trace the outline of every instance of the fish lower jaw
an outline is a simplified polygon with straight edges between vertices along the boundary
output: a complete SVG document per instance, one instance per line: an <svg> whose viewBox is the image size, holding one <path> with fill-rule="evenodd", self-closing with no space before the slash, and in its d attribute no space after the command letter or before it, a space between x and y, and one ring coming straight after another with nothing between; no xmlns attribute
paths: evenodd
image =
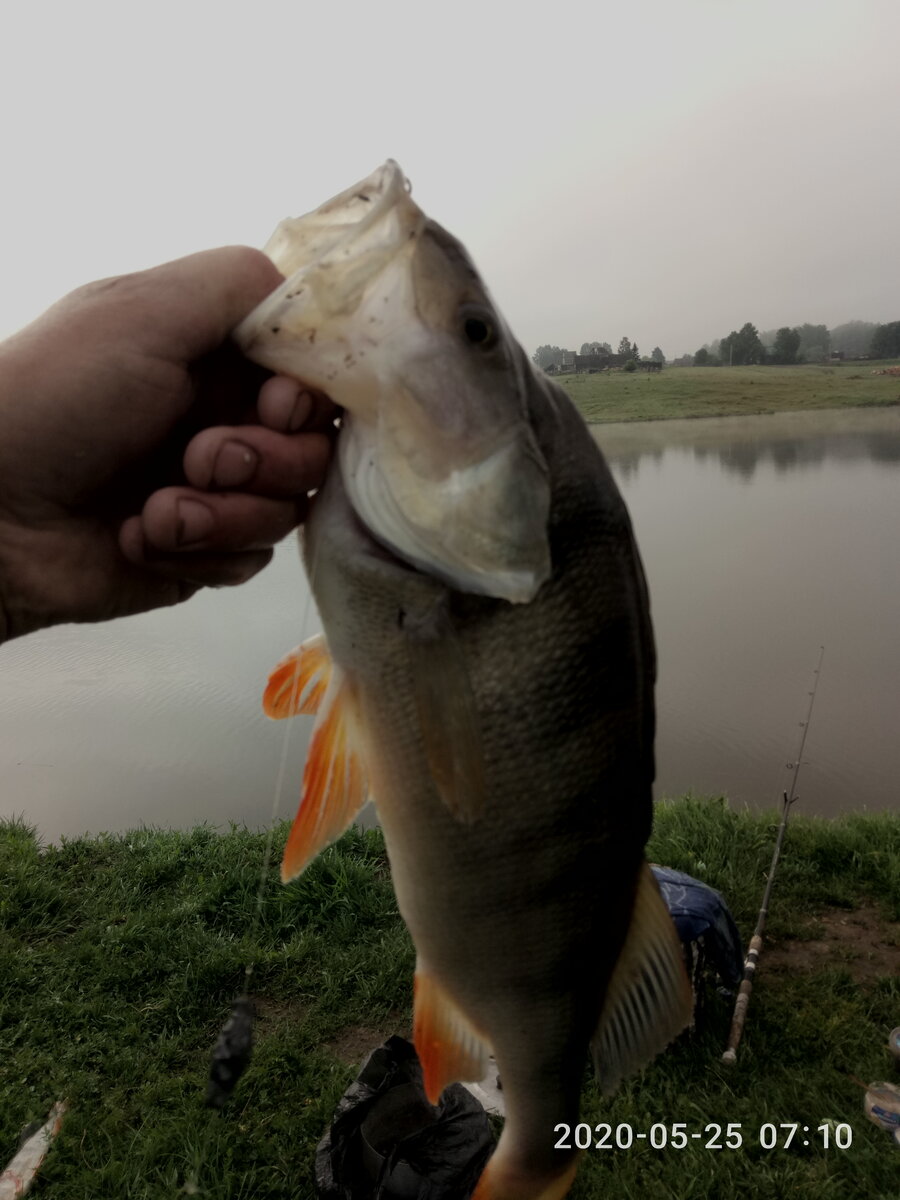
<svg viewBox="0 0 900 1200"><path fill-rule="evenodd" d="M484 462L450 474L444 482L420 479L400 457L394 456L389 470L383 466L384 453L371 427L351 418L346 421L338 445L338 465L346 495L357 518L372 538L415 571L438 580L453 590L518 603L529 603L550 575L551 567L546 527L548 504L514 513L497 508L496 501L488 492L482 504L483 489L480 480L493 460L507 454L505 448ZM508 537L508 526L519 521L518 539ZM499 513L494 521L485 520L485 510Z"/></svg>
<svg viewBox="0 0 900 1200"><path fill-rule="evenodd" d="M399 554L387 543L379 538L362 520L354 510L353 514L355 521L357 533L363 537L366 543L366 551L370 557L377 559L393 570L407 576L423 579L429 578L428 574Z"/></svg>

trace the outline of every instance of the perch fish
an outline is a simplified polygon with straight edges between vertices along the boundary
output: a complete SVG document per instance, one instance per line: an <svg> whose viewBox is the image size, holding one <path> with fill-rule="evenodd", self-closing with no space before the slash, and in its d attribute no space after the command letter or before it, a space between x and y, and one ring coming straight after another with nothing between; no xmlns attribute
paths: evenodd
<svg viewBox="0 0 900 1200"><path fill-rule="evenodd" d="M671 1041L691 1019L691 995L675 930L642 852L651 827L655 657L644 576L624 503L590 432L562 390L533 366L510 332L461 244L418 208L399 166L390 160L368 178L302 218L283 221L265 248L286 281L241 323L234 336L249 358L325 392L344 410L335 459L302 533L303 557L325 632L288 655L271 675L263 704L270 717L316 712L299 810L286 847L281 875L289 881L346 829L370 794L382 822L398 904L415 944L414 1037L431 1103L449 1082L480 1079L489 1053L496 1057L508 1113L501 1139L476 1188L477 1200L553 1200L566 1194L577 1169L577 1150L556 1148L560 1125L577 1123L585 1057L592 1051L598 1084L607 1093Z"/></svg>

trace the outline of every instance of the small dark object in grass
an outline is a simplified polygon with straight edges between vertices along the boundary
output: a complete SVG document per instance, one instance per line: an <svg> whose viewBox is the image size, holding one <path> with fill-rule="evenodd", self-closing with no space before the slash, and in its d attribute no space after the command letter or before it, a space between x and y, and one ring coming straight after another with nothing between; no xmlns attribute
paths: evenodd
<svg viewBox="0 0 900 1200"><path fill-rule="evenodd" d="M208 1108L222 1109L230 1097L240 1077L248 1065L252 1054L253 1024L256 1014L252 1000L247 995L240 995L234 1002L230 1016L221 1031L213 1051L205 1103Z"/></svg>
<svg viewBox="0 0 900 1200"><path fill-rule="evenodd" d="M42 1128L44 1122L39 1119L28 1124L20 1131L18 1141L18 1149L21 1149L28 1140Z"/></svg>

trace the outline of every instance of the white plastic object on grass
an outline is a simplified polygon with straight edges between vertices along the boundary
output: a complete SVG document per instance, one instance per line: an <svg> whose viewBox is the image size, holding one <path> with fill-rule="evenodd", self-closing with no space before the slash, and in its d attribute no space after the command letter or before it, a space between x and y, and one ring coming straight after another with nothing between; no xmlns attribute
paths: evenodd
<svg viewBox="0 0 900 1200"><path fill-rule="evenodd" d="M870 1083L865 1096L864 1106L867 1117L874 1123L894 1134L900 1131L900 1088L886 1082Z"/></svg>
<svg viewBox="0 0 900 1200"><path fill-rule="evenodd" d="M0 1176L0 1200L16 1200L28 1192L51 1143L59 1132L68 1104L65 1099L55 1103L43 1125L24 1142Z"/></svg>

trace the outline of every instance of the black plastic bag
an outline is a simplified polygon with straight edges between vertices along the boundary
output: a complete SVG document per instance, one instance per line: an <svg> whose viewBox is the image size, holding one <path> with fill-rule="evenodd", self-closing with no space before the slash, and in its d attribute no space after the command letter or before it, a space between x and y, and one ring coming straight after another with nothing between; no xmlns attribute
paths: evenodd
<svg viewBox="0 0 900 1200"><path fill-rule="evenodd" d="M445 1088L437 1106L430 1105L424 1092L421 1068L413 1044L400 1037L392 1037L369 1055L358 1077L341 1098L331 1126L316 1149L316 1185L321 1200L463 1200L470 1195L494 1146L485 1108L460 1083Z"/></svg>

